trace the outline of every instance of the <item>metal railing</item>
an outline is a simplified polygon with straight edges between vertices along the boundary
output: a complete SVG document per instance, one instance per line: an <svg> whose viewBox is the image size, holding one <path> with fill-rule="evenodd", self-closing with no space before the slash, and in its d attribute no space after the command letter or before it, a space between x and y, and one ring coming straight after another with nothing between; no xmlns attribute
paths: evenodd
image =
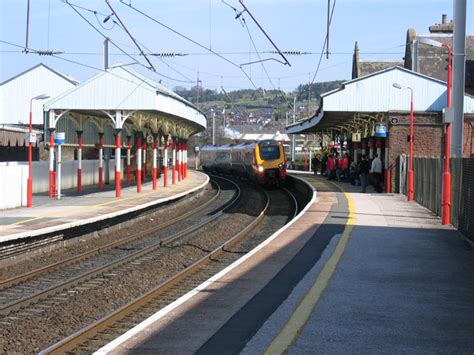
<svg viewBox="0 0 474 355"><path fill-rule="evenodd" d="M470 158L462 158L451 159L451 167L450 165L452 179L451 190L451 223L470 239L474 241L474 157ZM413 164L415 178L414 185L414 199L423 206L441 216L442 177L444 169L444 160L437 158L414 157ZM408 162L409 157L401 154L397 162L398 174L397 179L399 192L406 195L406 178Z"/></svg>

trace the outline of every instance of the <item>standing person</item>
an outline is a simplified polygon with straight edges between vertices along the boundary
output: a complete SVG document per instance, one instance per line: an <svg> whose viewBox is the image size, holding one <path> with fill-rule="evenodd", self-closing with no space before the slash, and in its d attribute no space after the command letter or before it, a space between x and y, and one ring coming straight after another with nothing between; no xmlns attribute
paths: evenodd
<svg viewBox="0 0 474 355"><path fill-rule="evenodd" d="M318 175L317 174L319 167L319 159L317 155L315 153L312 159L312 164L314 175Z"/></svg>
<svg viewBox="0 0 474 355"><path fill-rule="evenodd" d="M357 164L353 161L352 161L350 166L349 173L349 180L352 186L356 184L356 179L358 176L358 169Z"/></svg>
<svg viewBox="0 0 474 355"><path fill-rule="evenodd" d="M359 163L359 167L358 167L361 184L362 188L361 192L366 194L366 189L368 182L370 166L368 161L367 160L365 155L362 155L361 160Z"/></svg>
<svg viewBox="0 0 474 355"><path fill-rule="evenodd" d="M382 163L380 159L376 153L372 162L370 172L372 175L373 180L373 184L375 191L379 193L383 192L382 185L381 187L382 171Z"/></svg>
<svg viewBox="0 0 474 355"><path fill-rule="evenodd" d="M335 180L336 176L336 172L335 171L336 167L335 165L336 163L332 154L330 154L328 158L327 165L327 169L329 173L328 178L330 180Z"/></svg>
<svg viewBox="0 0 474 355"><path fill-rule="evenodd" d="M342 166L344 177L344 179L347 183L349 180L349 158L347 153L345 153L342 164Z"/></svg>
<svg viewBox="0 0 474 355"><path fill-rule="evenodd" d="M327 153L325 153L321 161L321 174L322 176L326 176L326 171L328 158Z"/></svg>
<svg viewBox="0 0 474 355"><path fill-rule="evenodd" d="M341 180L342 175L343 171L343 161L342 157L337 157L336 162L336 177L338 182L342 181Z"/></svg>

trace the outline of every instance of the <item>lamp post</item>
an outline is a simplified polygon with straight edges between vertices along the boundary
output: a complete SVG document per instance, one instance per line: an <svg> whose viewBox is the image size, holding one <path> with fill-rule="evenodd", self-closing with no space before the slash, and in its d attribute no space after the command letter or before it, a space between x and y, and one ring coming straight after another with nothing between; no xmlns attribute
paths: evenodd
<svg viewBox="0 0 474 355"><path fill-rule="evenodd" d="M32 124L33 126L32 119L32 100L43 100L51 97L45 94L41 94L30 99L29 116L29 139L28 164L28 168L27 191L27 207L30 208L32 207Z"/></svg>
<svg viewBox="0 0 474 355"><path fill-rule="evenodd" d="M408 201L412 201L414 197L414 182L413 159L413 154L414 132L414 120L413 97L413 89L410 87L404 87L397 83L393 83L393 87L400 89L409 89L411 94L410 103L410 132L409 159L408 182L408 191L407 198L408 196Z"/></svg>
<svg viewBox="0 0 474 355"><path fill-rule="evenodd" d="M445 225L450 224L451 198L451 184L450 161L451 127L449 121L446 124L445 153L443 181L442 210L442 224ZM447 100L447 108L451 108L451 97L452 75L452 49L449 45L427 38L421 38L420 43L440 48L443 47L447 49L448 53Z"/></svg>

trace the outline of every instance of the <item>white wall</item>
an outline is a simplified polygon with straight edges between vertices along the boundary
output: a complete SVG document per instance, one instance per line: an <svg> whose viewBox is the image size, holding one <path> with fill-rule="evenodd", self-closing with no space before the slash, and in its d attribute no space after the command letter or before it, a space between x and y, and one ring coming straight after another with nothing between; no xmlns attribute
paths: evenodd
<svg viewBox="0 0 474 355"><path fill-rule="evenodd" d="M28 164L24 162L9 162L5 163L0 163L0 209L13 208L22 206L26 206L26 201L28 170ZM49 161L38 161L33 163L33 193L49 191ZM77 187L77 161L62 161L61 182L61 190ZM98 160L83 160L82 165L82 185L98 185L98 168L99 164ZM104 183L108 182L107 178L110 177L110 182L115 181L115 161L112 159L108 161L108 172L107 169L107 161L104 161ZM123 160L121 165L123 177Z"/></svg>

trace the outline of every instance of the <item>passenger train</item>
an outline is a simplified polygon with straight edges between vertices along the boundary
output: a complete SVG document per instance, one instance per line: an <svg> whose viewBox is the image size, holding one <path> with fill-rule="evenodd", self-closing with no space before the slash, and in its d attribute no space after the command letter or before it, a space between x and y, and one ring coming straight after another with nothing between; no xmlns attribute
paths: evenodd
<svg viewBox="0 0 474 355"><path fill-rule="evenodd" d="M219 146L207 145L202 147L200 151L200 157L201 165L204 171L214 173L223 173L245 177L262 185L271 186L282 186L286 180L286 162L283 144L275 140L263 140L258 142L249 142L238 144L231 144Z"/></svg>

